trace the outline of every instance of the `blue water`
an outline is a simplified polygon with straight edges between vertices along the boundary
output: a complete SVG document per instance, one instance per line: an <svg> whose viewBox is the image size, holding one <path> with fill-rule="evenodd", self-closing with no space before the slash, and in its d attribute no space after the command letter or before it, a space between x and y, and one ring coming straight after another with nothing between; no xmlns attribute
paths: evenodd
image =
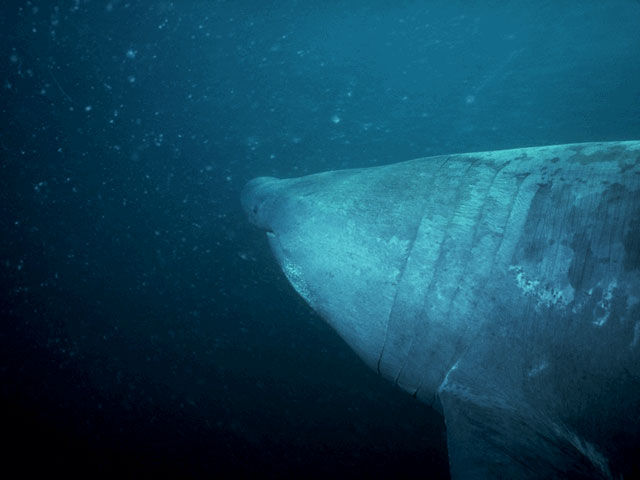
<svg viewBox="0 0 640 480"><path fill-rule="evenodd" d="M5 1L0 8L0 295L0 387L3 434L12 440L3 462L76 476L90 472L169 473L202 477L224 472L262 476L448 476L444 421L434 412L371 373L292 290L271 258L264 236L245 222L238 199L243 184L255 175L296 176L329 169L371 166L430 155L571 142L640 139L640 3L634 0L428 1L209 1Z"/></svg>

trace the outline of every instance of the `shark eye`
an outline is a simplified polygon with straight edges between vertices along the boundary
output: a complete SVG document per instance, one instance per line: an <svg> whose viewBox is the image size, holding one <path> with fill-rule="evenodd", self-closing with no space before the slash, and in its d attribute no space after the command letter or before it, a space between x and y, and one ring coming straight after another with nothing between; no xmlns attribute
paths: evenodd
<svg viewBox="0 0 640 480"><path fill-rule="evenodd" d="M253 213L256 214L257 214L258 210L258 206L256 205L255 205L252 210L253 210Z"/></svg>

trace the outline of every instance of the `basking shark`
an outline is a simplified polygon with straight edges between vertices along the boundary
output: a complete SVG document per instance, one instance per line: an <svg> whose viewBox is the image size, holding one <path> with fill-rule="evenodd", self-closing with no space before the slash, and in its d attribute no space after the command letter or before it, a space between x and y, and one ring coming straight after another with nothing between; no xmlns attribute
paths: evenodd
<svg viewBox="0 0 640 480"><path fill-rule="evenodd" d="M294 179L256 178L245 185L241 202L251 222L265 231L273 253L293 288L326 320L371 368L444 415L452 478L628 478L640 474L640 141L560 145L431 157L378 167L325 172Z"/></svg>

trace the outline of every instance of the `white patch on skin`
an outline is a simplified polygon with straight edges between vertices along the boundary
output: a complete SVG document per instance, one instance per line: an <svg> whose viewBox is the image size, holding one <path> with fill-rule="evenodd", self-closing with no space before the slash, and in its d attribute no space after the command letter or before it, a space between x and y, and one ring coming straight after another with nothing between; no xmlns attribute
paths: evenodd
<svg viewBox="0 0 640 480"><path fill-rule="evenodd" d="M386 256L392 264L394 258L400 257L408 254L410 243L408 240L401 239L393 235L387 240L380 237L376 237L376 243L384 245ZM395 267L390 273L389 280L390 284L397 285L400 280L401 270Z"/></svg>
<svg viewBox="0 0 640 480"><path fill-rule="evenodd" d="M408 240L402 240L393 235L387 242L389 247L395 249L397 249L401 251L405 251L407 249L408 245Z"/></svg>
<svg viewBox="0 0 640 480"><path fill-rule="evenodd" d="M605 478L614 478L610 471L608 459L594 447L594 445L579 436L565 426L552 423L552 426L558 436L568 442L588 459L589 459L594 466L599 469Z"/></svg>
<svg viewBox="0 0 640 480"><path fill-rule="evenodd" d="M459 361L458 359L455 363L449 370L446 374L443 381L437 391L441 391L448 381L449 375L457 369L458 365Z"/></svg>
<svg viewBox="0 0 640 480"><path fill-rule="evenodd" d="M617 282L615 280L608 284L607 290L603 294L603 296L600 302L598 302L598 306L604 310L604 313L593 322L594 325L599 326L604 326L609 319L610 313L611 301L613 297L613 292L617 286Z"/></svg>
<svg viewBox="0 0 640 480"><path fill-rule="evenodd" d="M312 306L313 306L312 296L307 284L303 278L302 273L299 267L285 259L282 264L282 268L286 276L291 284L301 297Z"/></svg>
<svg viewBox="0 0 640 480"><path fill-rule="evenodd" d="M384 245L385 250L384 250L388 258L395 258L407 254L410 245L408 240L400 239L394 235L388 239L377 237L376 242Z"/></svg>
<svg viewBox="0 0 640 480"><path fill-rule="evenodd" d="M511 265L508 270L515 272L515 280L518 287L525 295L537 298L536 310L542 306L549 308L556 306L562 308L566 307L572 299L567 297L563 291L549 286L542 286L539 280L535 280L527 277L524 272L522 266L518 265ZM569 296L574 297L571 293Z"/></svg>
<svg viewBox="0 0 640 480"><path fill-rule="evenodd" d="M521 266L510 266L508 270L516 272L516 282L519 288L526 294L535 294L539 284L539 281L535 280L530 280L525 277L523 270Z"/></svg>
<svg viewBox="0 0 640 480"><path fill-rule="evenodd" d="M529 370L528 375L530 377L534 377L538 375L549 366L548 361L544 360L537 365Z"/></svg>

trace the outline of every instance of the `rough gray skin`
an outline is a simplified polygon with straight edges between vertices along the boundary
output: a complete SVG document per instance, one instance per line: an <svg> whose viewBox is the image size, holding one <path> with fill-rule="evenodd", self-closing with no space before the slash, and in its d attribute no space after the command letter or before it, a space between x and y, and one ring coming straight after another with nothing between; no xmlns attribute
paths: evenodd
<svg viewBox="0 0 640 480"><path fill-rule="evenodd" d="M295 179L258 178L248 183L241 198L251 222L266 230L272 250L292 285L374 370L445 414L451 470L453 478L618 478L639 472L640 440L640 141L578 144L434 157L374 168L328 172Z"/></svg>

